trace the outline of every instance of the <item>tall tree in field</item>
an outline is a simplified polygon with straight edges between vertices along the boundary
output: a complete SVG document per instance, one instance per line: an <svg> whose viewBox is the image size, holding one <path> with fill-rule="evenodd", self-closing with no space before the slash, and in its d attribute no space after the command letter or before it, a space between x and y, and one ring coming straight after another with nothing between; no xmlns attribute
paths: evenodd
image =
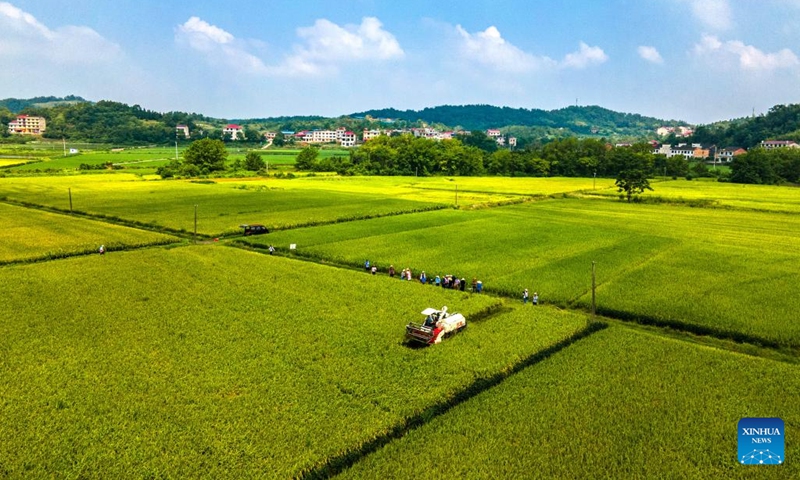
<svg viewBox="0 0 800 480"><path fill-rule="evenodd" d="M651 165L649 161L649 157L643 154L637 154L628 149L623 149L617 155L620 168L615 184L618 188L618 192L624 192L629 203L633 195L637 195L642 193L646 190L653 190L647 178Z"/></svg>
<svg viewBox="0 0 800 480"><path fill-rule="evenodd" d="M305 147L298 155L296 161L295 167L299 170L312 170L318 156L319 150L313 147Z"/></svg>
<svg viewBox="0 0 800 480"><path fill-rule="evenodd" d="M184 160L186 164L194 165L199 169L201 173L206 174L215 171L220 171L225 169L225 162L228 154L224 143L220 140L213 140L207 138L195 141L188 147L184 153Z"/></svg>
<svg viewBox="0 0 800 480"><path fill-rule="evenodd" d="M251 151L246 154L244 161L244 168L249 171L257 171L262 169L266 166L265 162L261 156L257 153Z"/></svg>

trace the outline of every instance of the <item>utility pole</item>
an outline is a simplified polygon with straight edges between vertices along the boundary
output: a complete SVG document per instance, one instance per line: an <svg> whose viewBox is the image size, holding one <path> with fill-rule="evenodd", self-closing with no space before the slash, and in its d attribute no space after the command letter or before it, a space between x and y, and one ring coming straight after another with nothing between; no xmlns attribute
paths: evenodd
<svg viewBox="0 0 800 480"><path fill-rule="evenodd" d="M197 233L197 206L195 203L194 208L194 242L196 245L197 241L196 239Z"/></svg>
<svg viewBox="0 0 800 480"><path fill-rule="evenodd" d="M178 159L178 133L176 129L175 138L175 160L177 163Z"/></svg>
<svg viewBox="0 0 800 480"><path fill-rule="evenodd" d="M597 310L595 300L595 277L594 273L595 267L595 262L592 262L592 319L596 318L597 314Z"/></svg>
<svg viewBox="0 0 800 480"><path fill-rule="evenodd" d="M66 145L65 141L65 137L62 137L63 146L64 156L65 157L67 156Z"/></svg>
<svg viewBox="0 0 800 480"><path fill-rule="evenodd" d="M596 190L596 171L594 171L593 174L593 190Z"/></svg>

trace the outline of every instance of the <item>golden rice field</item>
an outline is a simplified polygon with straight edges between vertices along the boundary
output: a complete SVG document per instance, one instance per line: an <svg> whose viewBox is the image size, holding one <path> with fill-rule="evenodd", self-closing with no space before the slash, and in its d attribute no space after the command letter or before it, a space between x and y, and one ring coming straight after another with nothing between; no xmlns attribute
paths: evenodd
<svg viewBox="0 0 800 480"><path fill-rule="evenodd" d="M654 183L651 203L623 203L609 179L301 176L293 178L170 180L118 172L85 175L0 177L0 408L0 478L609 478L795 478L800 396L800 325L797 321L800 248L800 191L792 187L758 187L682 180ZM758 470L741 466L736 459L736 420L748 416L781 417L786 423L787 464ZM469 328L433 347L413 347L404 342L404 326L424 308L444 306L466 314ZM482 279L486 290L480 295L388 278L387 265L403 268ZM200 234L235 236L241 223L263 223L276 230L260 237L204 239L197 245L162 232L192 232L195 204ZM599 321L589 320L592 261L597 266ZM543 305L523 305L519 295L524 287L539 293ZM375 277L362 271L365 258L380 266ZM93 254L101 243L110 250L105 256ZM265 254L269 244L279 247L276 256ZM69 192L78 216L69 214Z"/></svg>
<svg viewBox="0 0 800 480"><path fill-rule="evenodd" d="M800 213L800 188L791 186L753 185L740 184L703 180L672 180L663 182L653 183L654 191L646 191L640 196L645 200L656 198L667 201L690 202L703 202L704 206L714 207L758 210L775 212ZM618 192L614 189L588 193L607 196L617 196Z"/></svg>
<svg viewBox="0 0 800 480"><path fill-rule="evenodd" d="M0 264L12 262L59 258L72 255L98 252L99 245L104 245L107 251L178 242L177 238L159 233L144 231L93 220L36 210L0 203Z"/></svg>

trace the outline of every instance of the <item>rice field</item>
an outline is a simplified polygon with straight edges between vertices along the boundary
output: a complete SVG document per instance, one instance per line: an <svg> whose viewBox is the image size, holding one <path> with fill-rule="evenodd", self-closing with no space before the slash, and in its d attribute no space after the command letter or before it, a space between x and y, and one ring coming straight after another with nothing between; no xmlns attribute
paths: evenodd
<svg viewBox="0 0 800 480"><path fill-rule="evenodd" d="M353 465L341 478L640 478L797 478L800 474L797 461L764 468L737 464L737 421L743 417L781 417L787 426L786 455L795 454L797 442L796 429L800 419L800 377L797 366L713 349L613 326L595 334L518 373L499 386L486 391Z"/></svg>
<svg viewBox="0 0 800 480"><path fill-rule="evenodd" d="M436 201L437 196L413 200L356 191L338 192L293 188L292 180L273 179L258 181L223 181L141 180L132 174L117 174L11 179L0 179L0 198L69 210L69 196L71 191L74 210L87 214L143 224L173 231L193 232L195 204L198 212L197 223L198 234L217 236L241 233L240 224L262 223L273 229L279 229L433 209L447 207Z"/></svg>
<svg viewBox="0 0 800 480"><path fill-rule="evenodd" d="M372 191L389 195L422 195L428 192L439 192L455 204L456 194L460 197L477 194L490 194L499 198L528 197L537 197L555 195L586 190L591 191L601 191L613 187L614 179L561 178L458 177L336 177L313 177L305 179L301 183L306 184L311 188L329 190L347 190ZM465 200L461 205L470 205Z"/></svg>
<svg viewBox="0 0 800 480"><path fill-rule="evenodd" d="M162 234L138 230L102 222L41 211L0 203L0 264L15 262L57 258L97 252L100 245L104 245L108 251L178 242L177 238Z"/></svg>
<svg viewBox="0 0 800 480"><path fill-rule="evenodd" d="M765 341L792 347L800 347L800 328L791 315L800 305L793 291L799 280L796 265L800 248L800 217L755 211L690 208L679 206L631 204L594 200L550 200L476 211L445 210L279 232L246 241L264 247L269 243L284 251L290 243L297 245L296 255L356 267L368 259L385 270L391 263L398 269L425 270L428 276L451 274L482 280L487 291L518 298L524 288L538 292L544 303L590 308L591 264L596 261L599 310L613 316L666 323L751 341Z"/></svg>
<svg viewBox="0 0 800 480"><path fill-rule="evenodd" d="M0 319L0 478L62 478L315 478L339 471L347 478L795 478L797 462L757 471L736 464L736 421L745 416L783 417L787 425L787 452L794 458L798 422L800 325L796 323L800 218L794 210L796 188L771 187L741 195L728 184L675 181L653 184L662 200L637 204L618 202L610 180L566 179L299 176L291 179L162 180L120 171L102 174L0 178L0 283L4 284ZM444 305L467 315L469 328L433 348L411 348L403 342L404 325L426 307ZM481 279L486 296L387 278L388 266L425 273ZM592 262L596 262L598 313L656 326L627 326L616 320L601 332L588 320ZM171 236L130 227L192 232L196 204L200 234L230 237L191 246ZM237 237L240 223L263 223L276 230L260 237ZM91 218L48 212L25 204L68 211L70 191L74 208ZM539 293L541 306L522 305L521 289ZM275 257L234 247L278 247ZM379 267L376 277L363 272L365 259ZM111 253L88 256L104 243ZM686 332L665 333L664 326Z"/></svg>
<svg viewBox="0 0 800 480"><path fill-rule="evenodd" d="M771 212L800 213L800 188L791 186L751 185L728 183L700 179L691 181L683 180L675 180L653 183L654 191L647 191L640 196L645 200L654 199L669 201L695 203L711 207L766 211ZM615 197L619 195L615 189L609 189L586 193Z"/></svg>
<svg viewBox="0 0 800 480"><path fill-rule="evenodd" d="M6 286L0 312L0 419L0 465L9 476L46 477L259 477L286 478L302 474L383 435L489 377L502 373L531 355L575 334L585 326L585 317L552 309L507 309L480 321L480 313L497 306L497 299L351 272L214 245L115 253L0 269L0 281ZM410 348L403 343L404 326L410 319L419 320L421 307L446 305L473 320L468 329L433 349Z"/></svg>

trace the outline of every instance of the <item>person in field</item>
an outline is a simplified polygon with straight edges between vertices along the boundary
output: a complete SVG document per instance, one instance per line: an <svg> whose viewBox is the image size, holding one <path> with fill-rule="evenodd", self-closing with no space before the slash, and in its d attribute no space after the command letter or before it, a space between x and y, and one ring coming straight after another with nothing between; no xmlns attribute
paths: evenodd
<svg viewBox="0 0 800 480"><path fill-rule="evenodd" d="M378 270L376 265L373 264L371 268L371 271L372 275L376 275Z"/></svg>
<svg viewBox="0 0 800 480"><path fill-rule="evenodd" d="M422 271L420 275L419 280L423 285L427 283L427 277L424 271Z"/></svg>
<svg viewBox="0 0 800 480"><path fill-rule="evenodd" d="M460 280L460 289L462 292L465 291L466 287L466 282L465 278L462 277Z"/></svg>
<svg viewBox="0 0 800 480"><path fill-rule="evenodd" d="M476 286L477 290L478 291L476 292L480 294L482 291L483 285L482 281L478 280Z"/></svg>
<svg viewBox="0 0 800 480"><path fill-rule="evenodd" d="M273 245L269 245L268 250L270 255L273 255L275 251L275 249Z"/></svg>
<svg viewBox="0 0 800 480"><path fill-rule="evenodd" d="M472 282L472 292L475 293L477 292L477 278L475 277L473 277Z"/></svg>
<svg viewBox="0 0 800 480"><path fill-rule="evenodd" d="M105 249L104 245L101 245L99 248L99 254L103 255L105 253Z"/></svg>
<svg viewBox="0 0 800 480"><path fill-rule="evenodd" d="M533 306L534 305L538 305L539 299L538 293L536 292L534 292L532 299Z"/></svg>
<svg viewBox="0 0 800 480"><path fill-rule="evenodd" d="M526 304L527 304L529 297L529 293L527 288L525 289L524 290L522 295L523 303Z"/></svg>
<svg viewBox="0 0 800 480"><path fill-rule="evenodd" d="M437 276L434 279L434 286L439 287L441 284L441 279L439 275L435 275Z"/></svg>
<svg viewBox="0 0 800 480"><path fill-rule="evenodd" d="M393 265L390 265L388 272L390 277L393 278L395 275L395 269Z"/></svg>

